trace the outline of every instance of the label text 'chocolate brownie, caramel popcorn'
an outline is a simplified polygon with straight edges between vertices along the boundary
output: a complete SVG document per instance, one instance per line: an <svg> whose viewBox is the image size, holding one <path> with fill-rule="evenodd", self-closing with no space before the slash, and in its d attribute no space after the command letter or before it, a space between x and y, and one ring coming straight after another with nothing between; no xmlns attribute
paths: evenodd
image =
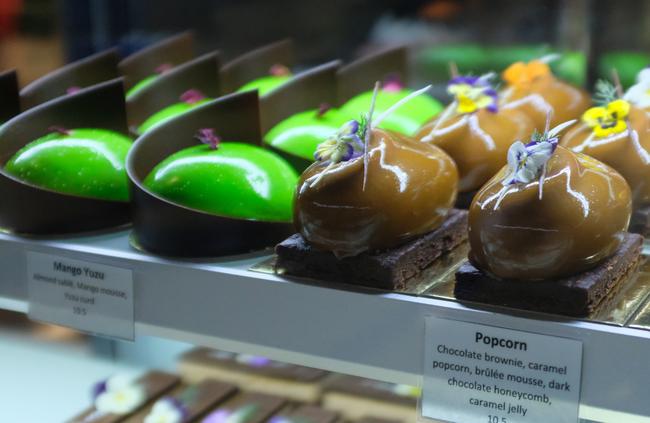
<svg viewBox="0 0 650 423"><path fill-rule="evenodd" d="M423 391L421 409L423 418L466 423L510 423L577 422L580 393L582 346L580 341L464 322L428 317L427 322Z"/></svg>

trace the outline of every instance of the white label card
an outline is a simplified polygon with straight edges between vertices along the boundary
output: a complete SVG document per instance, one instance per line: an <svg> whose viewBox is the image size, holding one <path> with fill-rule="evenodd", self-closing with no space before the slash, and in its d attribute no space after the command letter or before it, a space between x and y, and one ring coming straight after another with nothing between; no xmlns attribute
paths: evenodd
<svg viewBox="0 0 650 423"><path fill-rule="evenodd" d="M58 256L27 251L27 271L29 306L29 315L32 319L65 326L91 333L130 340L134 340L134 313L133 278L131 270Z"/></svg>
<svg viewBox="0 0 650 423"><path fill-rule="evenodd" d="M477 324L431 317L427 317L426 322L424 375L421 411L422 417L450 422L475 423L578 423L582 358L582 345L580 341Z"/></svg>

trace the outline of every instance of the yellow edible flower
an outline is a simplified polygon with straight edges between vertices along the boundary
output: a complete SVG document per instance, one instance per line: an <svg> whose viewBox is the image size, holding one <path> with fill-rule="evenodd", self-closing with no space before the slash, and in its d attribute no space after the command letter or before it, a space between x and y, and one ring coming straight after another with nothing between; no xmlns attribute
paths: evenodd
<svg viewBox="0 0 650 423"><path fill-rule="evenodd" d="M594 107L587 110L582 117L583 122L593 129L593 132L596 137L601 138L620 133L627 129L627 124L625 118L629 115L630 105L627 101L619 99L611 102L603 107Z"/></svg>
<svg viewBox="0 0 650 423"><path fill-rule="evenodd" d="M461 114L472 113L482 108L486 108L492 106L495 102L494 96L489 95L490 91L484 87L478 87L467 84L454 84L449 86L448 92L456 98L458 104L457 107L457 112Z"/></svg>

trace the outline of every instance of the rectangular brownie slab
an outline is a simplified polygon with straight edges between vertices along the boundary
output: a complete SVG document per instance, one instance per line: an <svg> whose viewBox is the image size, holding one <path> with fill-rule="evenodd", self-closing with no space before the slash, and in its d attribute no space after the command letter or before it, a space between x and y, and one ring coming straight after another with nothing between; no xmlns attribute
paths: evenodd
<svg viewBox="0 0 650 423"><path fill-rule="evenodd" d="M622 241L616 252L596 267L580 274L551 281L537 281L503 280L495 278L483 272L468 262L462 265L455 275L456 279L454 291L456 299L548 313L577 317L584 317L593 312L599 304L627 278L631 270L635 269L640 257L644 237L637 234L622 233Z"/></svg>
<svg viewBox="0 0 650 423"><path fill-rule="evenodd" d="M356 256L339 259L332 252L315 249L299 234L295 234L276 246L275 250L277 255L276 271L283 274L391 290L402 290L409 281L417 277L439 257L452 250L467 238L467 211L452 209L441 226L433 231L420 236L396 248L380 252L365 252Z"/></svg>

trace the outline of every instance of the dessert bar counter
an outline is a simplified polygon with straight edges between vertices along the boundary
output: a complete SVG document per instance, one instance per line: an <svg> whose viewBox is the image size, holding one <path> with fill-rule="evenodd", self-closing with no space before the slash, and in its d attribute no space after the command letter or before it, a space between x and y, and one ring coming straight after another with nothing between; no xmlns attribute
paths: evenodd
<svg viewBox="0 0 650 423"><path fill-rule="evenodd" d="M399 383L418 385L422 374L425 316L433 316L580 340L584 344L580 416L585 419L608 416L610 422L632 417L636 421L650 421L650 404L646 399L650 351L650 272L643 263L638 278L583 320L458 302L453 297L453 272L463 261L451 255L441 270L432 269L426 279L399 292L387 292L285 278L271 273L271 252L200 261L166 259L139 252L130 245L129 230L80 238L28 239L6 234L0 234L0 308L28 312L26 252L37 252L128 269L133 271L135 335L152 335L228 350L262 355L287 362Z"/></svg>

